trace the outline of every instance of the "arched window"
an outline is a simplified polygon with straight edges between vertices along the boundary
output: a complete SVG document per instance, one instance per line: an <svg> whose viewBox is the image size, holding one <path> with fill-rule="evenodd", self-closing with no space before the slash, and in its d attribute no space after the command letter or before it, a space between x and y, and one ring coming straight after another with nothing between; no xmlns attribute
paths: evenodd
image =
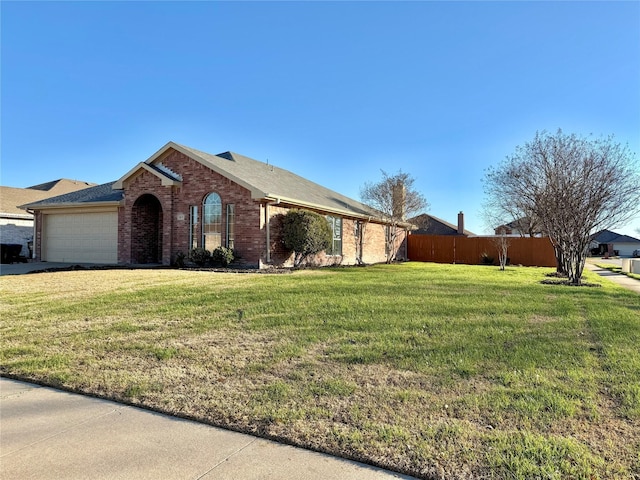
<svg viewBox="0 0 640 480"><path fill-rule="evenodd" d="M202 225L203 239L202 246L207 250L212 251L217 247L221 246L222 221L222 206L221 197L216 193L210 193L205 198L203 202L203 221Z"/></svg>

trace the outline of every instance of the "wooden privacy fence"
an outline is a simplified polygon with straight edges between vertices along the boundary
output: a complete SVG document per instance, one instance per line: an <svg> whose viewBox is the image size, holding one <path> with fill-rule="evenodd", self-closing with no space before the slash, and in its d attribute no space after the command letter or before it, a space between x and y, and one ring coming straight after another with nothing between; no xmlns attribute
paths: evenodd
<svg viewBox="0 0 640 480"><path fill-rule="evenodd" d="M408 236L408 260L439 263L482 264L484 255L494 258L494 264L498 264L499 237L474 237L412 234ZM515 265L549 267L556 267L554 251L550 241L547 237L506 237L509 244L507 256L510 264Z"/></svg>

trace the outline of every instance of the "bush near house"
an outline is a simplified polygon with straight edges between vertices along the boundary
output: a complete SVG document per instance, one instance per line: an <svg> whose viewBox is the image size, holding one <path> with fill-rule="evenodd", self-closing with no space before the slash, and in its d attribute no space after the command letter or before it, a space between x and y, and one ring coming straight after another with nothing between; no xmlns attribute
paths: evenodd
<svg viewBox="0 0 640 480"><path fill-rule="evenodd" d="M284 247L295 253L294 266L298 267L310 256L330 248L332 240L332 234L331 229L326 219L317 213L305 210L293 209L287 212L282 219L283 237Z"/></svg>
<svg viewBox="0 0 640 480"><path fill-rule="evenodd" d="M226 267L234 261L234 253L232 249L223 246L219 246L211 252L211 261L214 266L219 266Z"/></svg>
<svg viewBox="0 0 640 480"><path fill-rule="evenodd" d="M212 254L207 250L201 247L197 247L190 250L189 255L189 260L193 262L199 266L204 266L209 260Z"/></svg>

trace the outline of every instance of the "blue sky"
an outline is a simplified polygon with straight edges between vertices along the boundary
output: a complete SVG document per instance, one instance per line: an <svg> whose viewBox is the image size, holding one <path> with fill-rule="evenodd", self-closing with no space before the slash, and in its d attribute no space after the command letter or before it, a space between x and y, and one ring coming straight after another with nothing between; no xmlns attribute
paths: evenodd
<svg viewBox="0 0 640 480"><path fill-rule="evenodd" d="M614 136L640 156L640 2L1 2L1 185L23 187L58 178L70 178L102 183L117 179L171 140L214 154L230 150L285 168L357 200L362 184L381 179L380 170L409 172L430 204L429 213L455 224L459 210L465 213L466 227L476 233L486 232L480 216L485 168L496 164L540 130ZM639 217L620 231L638 237Z"/></svg>

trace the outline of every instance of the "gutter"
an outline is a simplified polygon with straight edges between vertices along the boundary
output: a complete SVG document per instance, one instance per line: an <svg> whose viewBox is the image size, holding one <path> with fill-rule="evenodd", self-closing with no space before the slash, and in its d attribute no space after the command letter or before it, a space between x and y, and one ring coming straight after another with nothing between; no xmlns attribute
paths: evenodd
<svg viewBox="0 0 640 480"><path fill-rule="evenodd" d="M41 205L33 204L26 204L17 207L27 211L27 212L35 210L48 210L64 208L64 209L71 208L96 207L99 206L122 206L124 201L122 200L114 200L110 201L106 201L86 202L80 203L74 202L50 204Z"/></svg>
<svg viewBox="0 0 640 480"><path fill-rule="evenodd" d="M280 202L296 206L304 207L325 212L338 214L343 216L365 220L369 222L374 221L385 224L389 224L391 223L386 221L381 217L374 217L367 213L358 213L352 210L339 209L328 207L325 205L316 204L302 201L277 195L267 194L262 197L267 201L272 201L280 204ZM412 224L404 222L399 222L398 225L408 227L412 225Z"/></svg>

